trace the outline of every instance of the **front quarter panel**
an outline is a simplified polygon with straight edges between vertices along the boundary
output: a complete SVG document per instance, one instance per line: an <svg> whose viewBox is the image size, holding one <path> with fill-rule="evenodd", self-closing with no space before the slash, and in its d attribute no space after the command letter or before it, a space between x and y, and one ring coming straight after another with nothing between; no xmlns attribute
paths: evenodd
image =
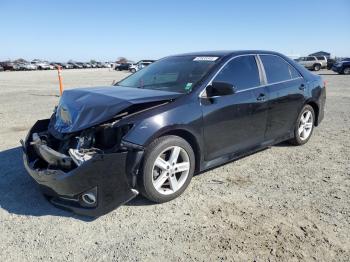
<svg viewBox="0 0 350 262"><path fill-rule="evenodd" d="M123 140L146 147L149 144L155 139L166 133L181 130L188 132L195 136L200 147L202 143L201 139L202 131L202 115L199 104L199 100L194 98L193 101L190 96L181 98L168 104L141 114L135 119L133 128L124 136Z"/></svg>

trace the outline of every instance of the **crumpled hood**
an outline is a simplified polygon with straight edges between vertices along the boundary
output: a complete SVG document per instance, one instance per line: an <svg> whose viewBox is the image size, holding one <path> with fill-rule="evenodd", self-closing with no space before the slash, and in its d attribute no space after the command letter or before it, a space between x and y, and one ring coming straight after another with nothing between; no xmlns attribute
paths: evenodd
<svg viewBox="0 0 350 262"><path fill-rule="evenodd" d="M80 88L64 91L57 108L55 117L51 119L56 123L51 123L56 131L60 133L70 133L79 131L102 123L109 120L125 109L133 105L138 104L171 100L183 94L180 93L146 89L122 87L120 86L108 86L106 87Z"/></svg>

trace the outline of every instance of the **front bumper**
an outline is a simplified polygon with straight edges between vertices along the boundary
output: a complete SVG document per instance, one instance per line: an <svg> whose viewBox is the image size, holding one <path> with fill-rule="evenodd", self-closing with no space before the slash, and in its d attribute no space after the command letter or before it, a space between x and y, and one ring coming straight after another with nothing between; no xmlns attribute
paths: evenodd
<svg viewBox="0 0 350 262"><path fill-rule="evenodd" d="M97 154L91 159L79 166L67 171L50 167L41 155L43 149L48 155L51 151L46 151L44 147L32 142L33 133L39 133L47 130L49 119L39 121L33 126L22 145L24 153L23 155L24 165L27 171L31 176L40 186L45 196L47 196L51 203L59 207L70 210L78 214L95 217L103 215L111 211L134 198L138 193L133 187L135 184L138 165L144 152L140 150L127 151L117 153ZM82 196L88 193L93 193L96 198L95 204L88 204L82 200Z"/></svg>

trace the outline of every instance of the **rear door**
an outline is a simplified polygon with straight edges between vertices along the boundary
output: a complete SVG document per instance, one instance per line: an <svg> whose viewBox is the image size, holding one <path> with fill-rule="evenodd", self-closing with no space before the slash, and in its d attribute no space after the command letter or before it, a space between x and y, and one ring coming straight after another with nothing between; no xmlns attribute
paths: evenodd
<svg viewBox="0 0 350 262"><path fill-rule="evenodd" d="M304 92L306 87L306 83L298 71L284 59L277 55L258 55L261 61L265 72L267 84L267 88L269 95L269 105L267 120L267 125L265 139L267 143L289 137L293 131L294 125L298 115L304 102Z"/></svg>
<svg viewBox="0 0 350 262"><path fill-rule="evenodd" d="M261 86L261 78L255 55L246 55L236 57L226 64L212 81L227 82L233 84L235 90L235 94L210 98L202 97L201 101L203 116L203 132L206 151L205 158L208 161L225 155L231 153L238 154L242 152L258 146L264 139L267 117L267 98L266 87Z"/></svg>

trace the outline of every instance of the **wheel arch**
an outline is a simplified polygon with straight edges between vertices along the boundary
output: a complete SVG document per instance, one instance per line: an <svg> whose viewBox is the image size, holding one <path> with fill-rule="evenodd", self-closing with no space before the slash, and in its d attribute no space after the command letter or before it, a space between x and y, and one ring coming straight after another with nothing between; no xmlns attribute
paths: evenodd
<svg viewBox="0 0 350 262"><path fill-rule="evenodd" d="M201 153L201 148L198 141L195 136L190 131L182 129L175 129L173 130L167 131L158 135L156 138L163 137L169 135L179 136L189 143L193 150L195 157L195 173L197 173L200 171L201 159L202 154Z"/></svg>
<svg viewBox="0 0 350 262"><path fill-rule="evenodd" d="M317 103L314 101L308 101L304 104L306 105L310 105L313 109L315 113L315 120L314 125L317 126L318 126L319 111L319 107Z"/></svg>

